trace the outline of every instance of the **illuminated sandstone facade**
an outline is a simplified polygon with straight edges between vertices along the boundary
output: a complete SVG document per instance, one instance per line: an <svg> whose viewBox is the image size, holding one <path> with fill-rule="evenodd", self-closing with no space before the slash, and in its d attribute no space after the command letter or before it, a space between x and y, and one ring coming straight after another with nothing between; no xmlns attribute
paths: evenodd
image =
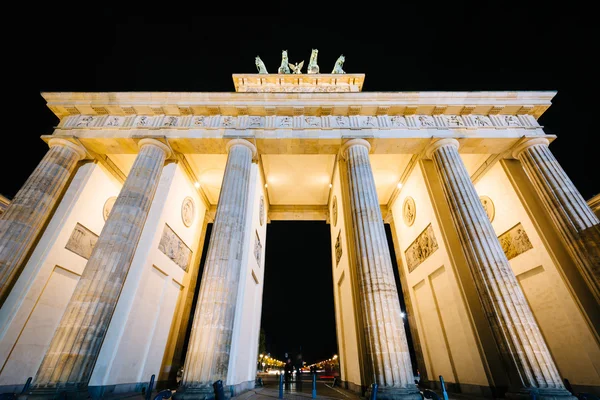
<svg viewBox="0 0 600 400"><path fill-rule="evenodd" d="M423 381L434 385L441 374L451 390L482 395L535 395L541 398L570 398L562 379L567 378L577 391L597 392L600 387L599 220L553 157L550 148L555 137L544 132L537 119L550 107L554 92L362 92L364 74L233 75L234 93L42 93L48 106L61 120L52 135L42 137L51 148L0 218L0 389L15 392L32 376L31 396L51 397L63 391L92 394L97 399L108 393L139 391L153 376L172 387L177 370L185 363L182 386L175 395L183 399L212 397L212 383L221 378L234 395L254 387L261 312L267 225L272 220L326 220L330 224L336 322L342 382L348 388L362 392L376 382L381 399L419 399L412 368L385 230L390 224L416 359ZM213 224L202 280L196 280L208 222ZM197 308L191 309L195 286L200 285ZM185 344L187 326L193 327Z"/></svg>

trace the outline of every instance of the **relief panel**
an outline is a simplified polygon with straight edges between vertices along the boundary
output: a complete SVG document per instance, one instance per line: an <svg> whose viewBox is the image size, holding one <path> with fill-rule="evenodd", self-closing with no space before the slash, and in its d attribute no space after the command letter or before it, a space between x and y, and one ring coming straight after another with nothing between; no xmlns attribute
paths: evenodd
<svg viewBox="0 0 600 400"><path fill-rule="evenodd" d="M498 237L504 252L509 260L525 252L533 247L521 223L520 222Z"/></svg>
<svg viewBox="0 0 600 400"><path fill-rule="evenodd" d="M191 259L192 251L179 237L167 223L165 225L159 245L159 250L162 252L186 272Z"/></svg>
<svg viewBox="0 0 600 400"><path fill-rule="evenodd" d="M406 262L410 273L419 265L423 262L439 248L431 224L429 224L405 251Z"/></svg>
<svg viewBox="0 0 600 400"><path fill-rule="evenodd" d="M79 223L77 223L65 247L67 249L77 254L88 260L98 239L98 235L93 232Z"/></svg>

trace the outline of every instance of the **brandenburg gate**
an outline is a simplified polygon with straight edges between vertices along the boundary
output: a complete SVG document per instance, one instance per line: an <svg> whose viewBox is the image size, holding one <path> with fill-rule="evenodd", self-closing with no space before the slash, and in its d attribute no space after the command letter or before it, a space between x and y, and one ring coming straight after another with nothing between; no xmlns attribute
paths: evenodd
<svg viewBox="0 0 600 400"><path fill-rule="evenodd" d="M257 58L258 74L232 74L235 92L181 92L41 93L48 106L60 121L51 135L42 136L49 150L0 217L0 392L19 392L31 376L27 398L86 397L140 391L154 374L158 384L173 385L178 368L184 367L182 383L174 395L179 399L214 398L212 383L223 380L228 397L254 388L261 314L267 225L274 220L325 220L330 225L333 286L342 386L363 394L376 382L380 399L421 399L414 377L384 225L390 224L416 361L424 385L434 386L442 374L450 391L489 397L574 399L563 383L567 378L576 391L597 393L600 388L600 258L599 221L551 153L555 136L546 134L537 119L550 107L555 92L363 92L364 74L345 73L338 65L331 74L296 72L267 73ZM208 223L213 223L201 281L197 277ZM197 305L192 309L195 286L200 284Z"/></svg>

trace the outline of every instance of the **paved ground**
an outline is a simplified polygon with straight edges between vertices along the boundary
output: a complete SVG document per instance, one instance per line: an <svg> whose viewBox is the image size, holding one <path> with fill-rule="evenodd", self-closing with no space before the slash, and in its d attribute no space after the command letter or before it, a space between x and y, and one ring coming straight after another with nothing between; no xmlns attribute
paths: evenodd
<svg viewBox="0 0 600 400"><path fill-rule="evenodd" d="M361 397L355 393L336 387L332 387L328 384L323 382L318 382L316 388L316 398L325 400L326 399L361 400ZM232 400L268 400L279 399L279 390L278 386L268 384L263 387L255 389L232 398ZM291 385L283 390L283 399L292 400L304 400L312 398L312 385L308 382L302 384L300 388L295 385Z"/></svg>

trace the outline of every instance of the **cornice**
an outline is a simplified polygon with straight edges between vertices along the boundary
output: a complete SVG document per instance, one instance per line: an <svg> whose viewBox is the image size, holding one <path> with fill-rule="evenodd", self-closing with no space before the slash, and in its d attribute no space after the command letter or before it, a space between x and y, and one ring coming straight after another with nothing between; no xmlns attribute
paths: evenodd
<svg viewBox="0 0 600 400"><path fill-rule="evenodd" d="M69 115L173 115L177 116L198 115L262 116L285 115L340 115L344 116L355 115L458 115L521 115L528 114L537 119L549 108L556 91L516 91L494 92L480 91L482 92L373 92L339 93L252 93L196 92L45 92L41 93L48 106L57 117L62 118Z"/></svg>
<svg viewBox="0 0 600 400"><path fill-rule="evenodd" d="M589 207L593 210L596 215L600 215L600 193L598 193L587 201Z"/></svg>

